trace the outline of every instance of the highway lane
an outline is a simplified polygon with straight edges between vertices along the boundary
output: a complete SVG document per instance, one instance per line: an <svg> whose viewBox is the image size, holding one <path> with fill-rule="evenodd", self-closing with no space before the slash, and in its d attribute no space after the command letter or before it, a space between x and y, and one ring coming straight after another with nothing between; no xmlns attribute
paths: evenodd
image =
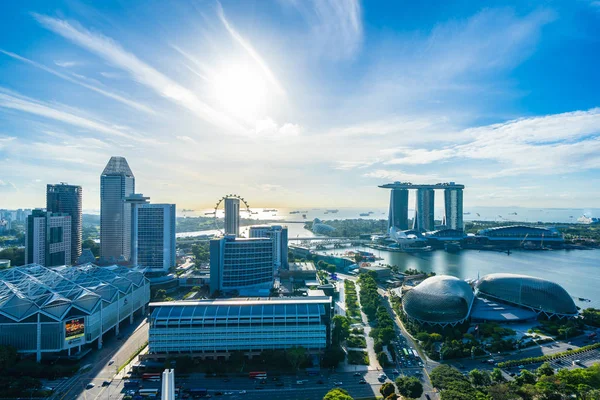
<svg viewBox="0 0 600 400"><path fill-rule="evenodd" d="M133 324L126 322L121 323L120 336L124 340L120 340L111 333L106 333L102 350L94 350L81 360L81 366L88 366L88 370L78 374L63 383L53 396L53 400L65 400L107 398L107 393L115 391L113 383L110 388L101 386L104 380L111 381L117 370L118 366L123 364L141 345L147 341L148 333L148 326L145 316L138 315ZM95 388L85 389L89 383L94 383Z"/></svg>

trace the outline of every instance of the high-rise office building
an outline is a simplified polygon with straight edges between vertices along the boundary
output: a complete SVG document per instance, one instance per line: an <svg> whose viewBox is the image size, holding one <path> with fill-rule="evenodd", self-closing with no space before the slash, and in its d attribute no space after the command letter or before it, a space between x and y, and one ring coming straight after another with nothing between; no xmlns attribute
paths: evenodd
<svg viewBox="0 0 600 400"><path fill-rule="evenodd" d="M71 216L66 214L54 214L38 209L33 211L31 215L27 217L25 260L26 264L36 263L46 267L62 266L71 264Z"/></svg>
<svg viewBox="0 0 600 400"><path fill-rule="evenodd" d="M115 261L122 257L125 260L130 260L131 256L131 204L124 200L135 192L135 178L125 158L112 156L101 175L100 192L101 209L100 214L100 256L107 261Z"/></svg>
<svg viewBox="0 0 600 400"><path fill-rule="evenodd" d="M64 183L58 184L48 184L46 195L46 208L47 212L54 213L68 214L71 218L71 259L66 263L71 264L75 264L82 251L82 190L81 186L71 185Z"/></svg>
<svg viewBox="0 0 600 400"><path fill-rule="evenodd" d="M445 207L445 223L447 228L459 230L463 230L463 190L459 188L454 188L450 189L445 189L444 193Z"/></svg>
<svg viewBox="0 0 600 400"><path fill-rule="evenodd" d="M273 241L269 238L237 238L233 235L227 235L210 241L210 292L249 289L270 289L273 285L274 277L273 272Z"/></svg>
<svg viewBox="0 0 600 400"><path fill-rule="evenodd" d="M434 214L434 189L421 188L417 190L415 218L413 225L413 229L423 232L426 231L431 231L435 229Z"/></svg>
<svg viewBox="0 0 600 400"><path fill-rule="evenodd" d="M133 208L133 218L132 263L141 267L147 268L152 272L165 272L175 265L176 254L175 250L176 244L175 230L176 220L176 208L174 204L136 204Z"/></svg>
<svg viewBox="0 0 600 400"><path fill-rule="evenodd" d="M250 227L249 234L249 238L270 238L273 242L274 266L276 268L280 268L287 269L289 265L288 264L288 229L279 225L268 226L254 226Z"/></svg>
<svg viewBox="0 0 600 400"><path fill-rule="evenodd" d="M394 227L400 230L409 230L408 221L408 201L409 194L407 189L392 189L390 193L390 202L388 220L388 230Z"/></svg>
<svg viewBox="0 0 600 400"><path fill-rule="evenodd" d="M225 198L224 209L225 213L224 220L224 230L226 235L232 235L239 236L240 212L240 200L236 198Z"/></svg>

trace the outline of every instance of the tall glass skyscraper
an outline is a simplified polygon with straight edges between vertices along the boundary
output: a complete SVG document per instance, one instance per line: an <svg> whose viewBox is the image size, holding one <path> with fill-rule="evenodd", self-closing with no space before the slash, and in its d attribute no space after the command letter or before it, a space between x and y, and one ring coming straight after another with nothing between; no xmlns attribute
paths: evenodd
<svg viewBox="0 0 600 400"><path fill-rule="evenodd" d="M100 248L100 256L107 261L115 261L122 257L126 260L130 260L131 256L131 204L124 200L135 192L135 178L127 162L124 157L112 156L101 175L100 182L100 200L101 206L100 217L101 221L100 232L101 241Z"/></svg>
<svg viewBox="0 0 600 400"><path fill-rule="evenodd" d="M445 223L447 228L459 230L463 230L463 189L457 188L450 189L445 189L444 193L445 203Z"/></svg>
<svg viewBox="0 0 600 400"><path fill-rule="evenodd" d="M390 193L390 202L388 220L388 230L393 227L394 227L400 230L409 230L408 221L408 196L409 194L407 189L392 189Z"/></svg>
<svg viewBox="0 0 600 400"><path fill-rule="evenodd" d="M146 204L135 205L133 212L133 238L132 259L133 263L154 272L165 272L175 265L176 259L176 239L175 235L176 219L176 208L175 204Z"/></svg>
<svg viewBox="0 0 600 400"><path fill-rule="evenodd" d="M67 260L67 264L75 264L82 251L82 190L81 186L69 185L65 183L55 184L47 184L46 203L47 212L52 213L68 214L71 218L71 236L70 240L71 246L71 252L70 250L71 259Z"/></svg>
<svg viewBox="0 0 600 400"><path fill-rule="evenodd" d="M414 220L413 229L423 232L426 231L431 231L435 229L434 214L434 205L435 193L433 189L425 188L417 189L416 206L415 218Z"/></svg>
<svg viewBox="0 0 600 400"><path fill-rule="evenodd" d="M240 208L240 200L236 198L226 198L225 200L224 209L225 213L224 220L224 230L226 235L232 235L239 236Z"/></svg>

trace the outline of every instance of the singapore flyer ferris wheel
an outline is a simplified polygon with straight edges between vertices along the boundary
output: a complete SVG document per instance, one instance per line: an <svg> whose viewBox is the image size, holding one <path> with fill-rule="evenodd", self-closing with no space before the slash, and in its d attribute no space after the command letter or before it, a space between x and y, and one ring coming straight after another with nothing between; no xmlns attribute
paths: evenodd
<svg viewBox="0 0 600 400"><path fill-rule="evenodd" d="M239 224L239 220L240 214L244 213L248 217L250 217L252 213L248 202L242 197L236 194L229 194L218 200L214 208L214 214L213 218L214 228L222 235L226 233L226 219L232 218L237 219L236 224ZM235 215L226 215L227 211L225 206L230 200L239 205L239 208Z"/></svg>

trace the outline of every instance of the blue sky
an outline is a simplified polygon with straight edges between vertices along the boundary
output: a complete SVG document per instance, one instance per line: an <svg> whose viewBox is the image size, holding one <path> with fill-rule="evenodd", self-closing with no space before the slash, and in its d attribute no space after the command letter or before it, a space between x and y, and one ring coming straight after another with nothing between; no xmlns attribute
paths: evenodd
<svg viewBox="0 0 600 400"><path fill-rule="evenodd" d="M99 208L99 175L111 155L125 155L136 177L137 190L157 202L175 202L180 209L208 206L225 194L238 193L257 206L385 206L388 194L375 186L392 181L435 182L454 181L466 184L465 206L595 207L600 189L600 1L579 0L547 2L527 1L503 2L441 1L407 2L335 0L196 1L105 1L101 2L55 1L6 2L0 15L0 207L43 207L46 183L67 182L84 186L84 209Z"/></svg>

